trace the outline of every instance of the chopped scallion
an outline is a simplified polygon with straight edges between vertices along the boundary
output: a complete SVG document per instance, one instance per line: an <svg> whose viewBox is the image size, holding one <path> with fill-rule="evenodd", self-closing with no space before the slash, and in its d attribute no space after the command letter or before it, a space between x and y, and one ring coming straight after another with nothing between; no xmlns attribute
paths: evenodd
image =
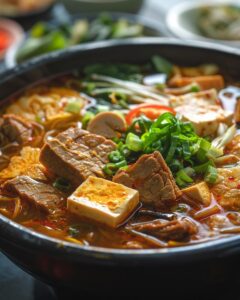
<svg viewBox="0 0 240 300"><path fill-rule="evenodd" d="M69 101L65 107L65 111L71 113L77 114L80 113L81 109L83 106L82 102L78 100L73 100L75 101Z"/></svg>
<svg viewBox="0 0 240 300"><path fill-rule="evenodd" d="M218 177L217 169L214 167L210 165L209 165L206 173L204 179L205 181L211 184L214 184L216 181Z"/></svg>
<svg viewBox="0 0 240 300"><path fill-rule="evenodd" d="M68 192L71 188L71 185L66 179L62 178L58 178L58 180L57 178L53 184L54 187L64 192Z"/></svg>
<svg viewBox="0 0 240 300"><path fill-rule="evenodd" d="M136 135L132 133L129 133L127 136L126 140L126 144L129 150L131 150L135 152L141 151L142 149L142 140Z"/></svg>

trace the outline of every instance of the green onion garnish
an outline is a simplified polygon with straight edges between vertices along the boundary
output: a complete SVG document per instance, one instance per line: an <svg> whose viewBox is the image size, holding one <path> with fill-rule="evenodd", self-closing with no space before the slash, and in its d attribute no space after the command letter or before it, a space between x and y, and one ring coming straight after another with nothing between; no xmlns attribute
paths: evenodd
<svg viewBox="0 0 240 300"><path fill-rule="evenodd" d="M205 176L204 179L207 182L211 184L214 184L216 181L218 177L217 169L214 167L210 165L209 165Z"/></svg>
<svg viewBox="0 0 240 300"><path fill-rule="evenodd" d="M94 118L95 114L91 112L86 112L84 116L83 115L82 124L83 129L86 129L89 122Z"/></svg>
<svg viewBox="0 0 240 300"><path fill-rule="evenodd" d="M66 179L62 178L58 178L58 180L57 178L53 184L54 187L64 192L68 192L71 188L71 185Z"/></svg>
<svg viewBox="0 0 240 300"><path fill-rule="evenodd" d="M132 133L128 133L126 140L126 144L129 150L131 150L135 152L141 151L142 149L142 142L140 138L136 135Z"/></svg>
<svg viewBox="0 0 240 300"><path fill-rule="evenodd" d="M65 111L71 113L77 114L80 113L82 106L83 106L81 101L77 100L73 100L75 101L69 101L65 107Z"/></svg>

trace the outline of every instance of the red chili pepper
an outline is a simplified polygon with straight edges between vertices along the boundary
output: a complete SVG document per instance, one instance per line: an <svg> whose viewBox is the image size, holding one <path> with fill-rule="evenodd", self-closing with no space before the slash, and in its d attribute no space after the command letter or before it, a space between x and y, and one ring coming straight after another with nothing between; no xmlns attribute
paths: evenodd
<svg viewBox="0 0 240 300"><path fill-rule="evenodd" d="M175 115L175 111L171 108L170 107L158 104L143 104L139 105L135 108L129 111L125 118L129 126L132 123L133 119L142 115L144 115L150 119L153 120L157 119L160 115L166 112L169 112Z"/></svg>

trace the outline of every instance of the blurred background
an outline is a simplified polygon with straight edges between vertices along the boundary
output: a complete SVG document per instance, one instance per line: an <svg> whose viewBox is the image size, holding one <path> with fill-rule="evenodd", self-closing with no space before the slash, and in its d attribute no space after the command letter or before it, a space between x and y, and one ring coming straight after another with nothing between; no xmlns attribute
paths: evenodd
<svg viewBox="0 0 240 300"><path fill-rule="evenodd" d="M126 0L21 0L0 0L0 72L24 62L42 55L47 55L51 52L86 43L112 39L139 38L144 36L157 37L173 37L183 39L201 40L215 43L217 48L217 43L225 44L231 47L240 48L240 2L236 0ZM56 299L51 289L31 277L19 269L0 253L0 299L4 300L63 299L64 295ZM229 297L228 291L223 291L223 295Z"/></svg>
<svg viewBox="0 0 240 300"><path fill-rule="evenodd" d="M147 0L23 0L0 0L0 71L35 57L54 51L62 50L75 45L105 40L146 37L173 37L183 39L203 40L239 48L240 44L240 2L235 0Z"/></svg>

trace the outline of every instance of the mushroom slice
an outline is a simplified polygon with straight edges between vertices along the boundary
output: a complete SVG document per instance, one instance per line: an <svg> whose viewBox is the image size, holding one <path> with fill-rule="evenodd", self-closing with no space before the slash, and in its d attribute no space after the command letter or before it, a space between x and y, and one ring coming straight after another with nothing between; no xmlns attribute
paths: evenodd
<svg viewBox="0 0 240 300"><path fill-rule="evenodd" d="M117 113L113 112L102 112L98 114L90 121L88 125L87 130L92 133L103 136L110 139L116 137L118 132L123 132L126 128L125 120Z"/></svg>

